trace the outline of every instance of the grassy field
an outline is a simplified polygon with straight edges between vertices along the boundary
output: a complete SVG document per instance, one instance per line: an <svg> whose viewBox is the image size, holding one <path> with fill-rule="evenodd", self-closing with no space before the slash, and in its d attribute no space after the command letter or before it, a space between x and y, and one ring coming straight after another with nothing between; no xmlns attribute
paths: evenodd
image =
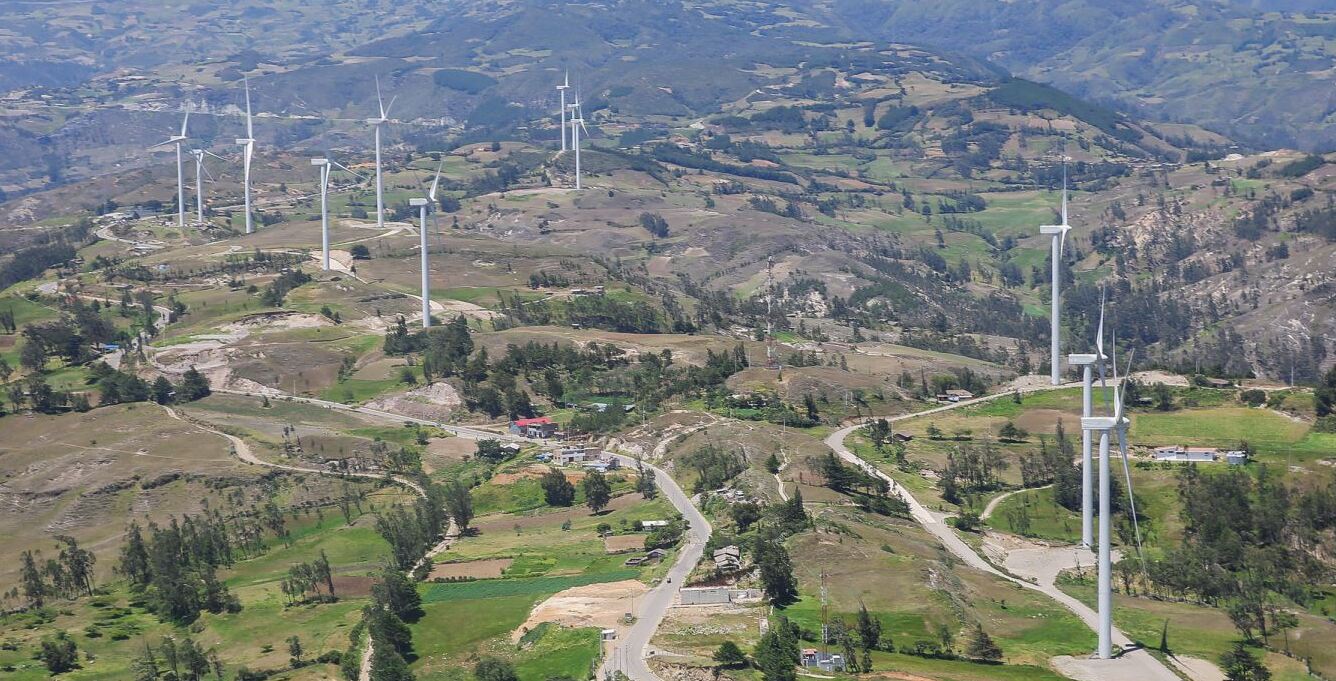
<svg viewBox="0 0 1336 681"><path fill-rule="evenodd" d="M1202 409L1187 409L1164 413L1133 413L1130 434L1138 443L1149 445L1185 444L1232 448L1244 440L1254 447L1261 458L1277 460L1307 459L1336 452L1336 437L1329 434L1310 434L1308 424L1292 420L1272 411L1239 406Z"/></svg>
<svg viewBox="0 0 1336 681"><path fill-rule="evenodd" d="M1169 647L1175 652L1214 661L1240 637L1224 610L1187 603L1164 601L1114 594L1114 616L1116 625L1131 638L1153 647L1158 647L1163 629L1167 621ZM1288 634L1288 647L1297 658L1310 658L1314 671L1327 677L1336 671L1336 652L1329 644L1336 636L1336 623L1301 613L1299 627ZM1276 674L1274 678L1289 680L1309 679L1301 662L1273 652L1266 652L1264 661ZM1093 581L1060 580L1059 585L1063 590L1093 607L1096 595ZM1286 642L1279 637L1273 637L1270 642L1274 648L1285 650Z"/></svg>

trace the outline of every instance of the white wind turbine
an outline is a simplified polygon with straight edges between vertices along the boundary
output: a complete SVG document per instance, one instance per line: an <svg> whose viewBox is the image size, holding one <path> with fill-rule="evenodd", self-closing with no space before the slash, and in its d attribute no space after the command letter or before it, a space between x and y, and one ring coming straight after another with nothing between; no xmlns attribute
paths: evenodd
<svg viewBox="0 0 1336 681"><path fill-rule="evenodd" d="M376 89L379 111L379 117L367 119L368 123L374 127L376 200L376 218L378 228L384 228L384 209L381 150L381 127L388 122L388 113L395 100L393 96L387 106L383 99L377 75L376 80Z"/></svg>
<svg viewBox="0 0 1336 681"><path fill-rule="evenodd" d="M204 160L206 156L210 156L222 160L222 157L207 150L196 148L190 152L195 159L196 173L197 203L197 222L201 224L205 223L204 214L203 178L207 175L212 182L213 178L208 172L204 164Z"/></svg>
<svg viewBox="0 0 1336 681"><path fill-rule="evenodd" d="M1070 365L1083 367L1082 419L1093 416L1093 378L1092 371L1094 367L1098 367L1102 387L1104 386L1105 364L1108 358L1104 354L1102 337L1104 325L1104 298L1102 293L1100 307L1100 315L1096 340L1096 354L1072 354L1067 357ZM1090 430L1082 427L1082 545L1089 549L1093 544L1093 500L1092 435Z"/></svg>
<svg viewBox="0 0 1336 681"><path fill-rule="evenodd" d="M1113 351L1114 389L1114 400L1115 410L1112 416L1082 418L1082 427L1100 433L1099 521L1097 590L1098 644L1096 654L1099 659L1111 659L1112 652L1111 483L1109 457L1109 439L1111 431L1118 437L1128 487L1129 509L1135 530L1138 556L1141 557L1141 541L1128 460L1127 440L1126 433L1129 422L1125 415L1125 379L1119 380L1116 358L1116 336ZM1128 367L1129 373L1133 362L1129 357Z"/></svg>
<svg viewBox="0 0 1336 681"><path fill-rule="evenodd" d="M1061 380L1060 353L1060 268L1065 238L1071 228L1068 221L1067 182L1066 161L1064 157L1061 214L1061 225L1045 225L1040 227L1041 234L1052 235L1051 256L1052 264L1051 355L1051 385L1059 385Z"/></svg>
<svg viewBox="0 0 1336 681"><path fill-rule="evenodd" d="M246 137L236 139L235 143L243 146L243 185L245 220L245 234L251 234L254 230L252 220L251 193L250 181L251 167L254 154L254 140L250 97L249 94L248 79L244 79L246 114Z"/></svg>
<svg viewBox="0 0 1336 681"><path fill-rule="evenodd" d="M322 228L321 234L322 238L322 267L324 271L330 271L330 254L328 208L327 199L329 180L333 167L339 168L361 179L361 176L335 161L326 157L320 157L311 159L311 164L319 169L320 179L321 224Z"/></svg>
<svg viewBox="0 0 1336 681"><path fill-rule="evenodd" d="M574 150L575 172L575 189L582 190L581 175L580 144L580 132L583 130L587 136L589 134L584 121L578 93L576 93L575 103L571 105L573 112L573 116L570 122L571 126L572 146Z"/></svg>
<svg viewBox="0 0 1336 681"><path fill-rule="evenodd" d="M440 176L445 161L441 160L427 196L419 198L411 198L409 204L420 208L420 250L421 292L423 319L423 329L429 328L431 323L429 286L427 215L430 209L434 207Z"/></svg>
<svg viewBox="0 0 1336 681"><path fill-rule="evenodd" d="M176 156L176 165L178 185L178 227L185 227L185 215L184 198L185 194L184 175L182 160L182 145L187 138L186 134L190 112L187 107L179 135L174 135L160 143L153 145L150 149L174 145Z"/></svg>
<svg viewBox="0 0 1336 681"><path fill-rule="evenodd" d="M561 152L567 151L567 127L566 123L567 111L567 107L565 97L566 91L569 87L569 74L565 71L563 79L563 84L555 86L560 95L561 134Z"/></svg>

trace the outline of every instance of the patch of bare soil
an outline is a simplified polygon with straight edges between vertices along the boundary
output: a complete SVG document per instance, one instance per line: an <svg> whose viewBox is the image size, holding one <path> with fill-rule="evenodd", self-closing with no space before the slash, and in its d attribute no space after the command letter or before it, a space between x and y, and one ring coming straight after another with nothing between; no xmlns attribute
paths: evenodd
<svg viewBox="0 0 1336 681"><path fill-rule="evenodd" d="M465 577L479 579L493 579L500 578L505 570L514 562L512 558L498 558L463 562L435 564L428 578L430 580L439 578L448 579Z"/></svg>
<svg viewBox="0 0 1336 681"><path fill-rule="evenodd" d="M248 334L260 331L276 331L323 327L334 325L328 318L318 315L294 312L273 312L252 315L222 327L222 331L229 334L238 333Z"/></svg>
<svg viewBox="0 0 1336 681"><path fill-rule="evenodd" d="M1136 372L1131 376L1143 384L1150 385L1157 383L1164 383L1165 385L1179 387L1187 387L1189 384L1187 377L1162 371L1145 371L1143 372Z"/></svg>
<svg viewBox="0 0 1336 681"><path fill-rule="evenodd" d="M1059 420L1066 418L1067 423L1064 427L1071 428L1075 425L1079 428L1079 423L1072 424L1073 417L1059 410L1043 409L1036 410L1024 410L1016 420L1016 425L1029 432L1044 433L1053 429L1055 423Z"/></svg>
<svg viewBox="0 0 1336 681"><path fill-rule="evenodd" d="M550 468L547 464L534 463L527 466L519 471L500 473L494 476L490 482L496 485L503 485L512 484L520 480L527 479L535 479L540 478L547 473ZM573 477L568 473L566 478L570 479Z"/></svg>
<svg viewBox="0 0 1336 681"><path fill-rule="evenodd" d="M644 547L645 535L631 534L629 535L610 535L604 538L605 552L612 554L622 553L642 550Z"/></svg>
<svg viewBox="0 0 1336 681"><path fill-rule="evenodd" d="M376 582L376 578L370 576L344 575L335 575L333 579L336 595L343 598L352 597L364 597L370 595L372 586Z"/></svg>
<svg viewBox="0 0 1336 681"><path fill-rule="evenodd" d="M447 419L454 410L463 404L461 396L449 383L437 382L402 393L384 396L371 402L367 406L374 409L390 412L414 418L441 421Z"/></svg>
<svg viewBox="0 0 1336 681"><path fill-rule="evenodd" d="M632 600L646 593L648 586L636 580L625 580L617 582L595 584L570 588L553 595L533 609L524 623L512 633L512 641L517 642L528 631L544 621L572 627L592 627L622 629L626 627L621 619L624 614L632 611Z"/></svg>

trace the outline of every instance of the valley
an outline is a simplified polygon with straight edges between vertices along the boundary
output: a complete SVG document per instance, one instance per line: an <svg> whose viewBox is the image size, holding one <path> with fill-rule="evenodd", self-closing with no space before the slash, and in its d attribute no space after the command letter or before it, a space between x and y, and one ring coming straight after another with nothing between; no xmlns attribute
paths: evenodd
<svg viewBox="0 0 1336 681"><path fill-rule="evenodd" d="M1336 300L1336 160L1325 115L1303 95L1329 85L1330 11L1299 0L1265 11L1232 1L1204 8L1150 0L1112 8L1034 2L969 10L954 3L509 3L251 2L172 13L147 2L15 4L0 42L0 244L0 531L0 672L15 679L458 681L790 681L794 679L1296 681L1336 676ZM211 153L179 173L161 140ZM1070 28L1048 45L1015 35L1016 26ZM1083 545L1084 499L1102 528Z"/></svg>

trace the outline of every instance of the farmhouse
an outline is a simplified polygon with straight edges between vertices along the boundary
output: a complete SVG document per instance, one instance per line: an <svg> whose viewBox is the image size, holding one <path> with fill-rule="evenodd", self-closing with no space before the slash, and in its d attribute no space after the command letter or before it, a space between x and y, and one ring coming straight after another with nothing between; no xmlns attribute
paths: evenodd
<svg viewBox="0 0 1336 681"><path fill-rule="evenodd" d="M969 391L958 389L952 389L936 395L937 401L956 403L965 400L971 399L975 396Z"/></svg>
<svg viewBox="0 0 1336 681"><path fill-rule="evenodd" d="M1157 461L1170 462L1213 462L1217 460L1218 452L1216 448L1192 447L1186 447L1179 445L1157 447L1154 451L1154 457Z"/></svg>
<svg viewBox="0 0 1336 681"><path fill-rule="evenodd" d="M739 547L735 545L729 545L713 552L712 556L717 570L724 572L735 572L741 568L741 553Z"/></svg>
<svg viewBox="0 0 1336 681"><path fill-rule="evenodd" d="M513 434L533 439L547 439L553 437L557 430L557 424L548 417L538 417L515 420L511 422L509 430Z"/></svg>
<svg viewBox="0 0 1336 681"><path fill-rule="evenodd" d="M803 667L814 668L829 672L838 671L843 671L845 667L842 655L823 652L817 650L813 648L802 649L801 656L801 662Z"/></svg>
<svg viewBox="0 0 1336 681"><path fill-rule="evenodd" d="M586 468L604 473L619 468L620 465L618 460L610 456L606 456L604 452L593 449L586 449L585 457L581 464Z"/></svg>

